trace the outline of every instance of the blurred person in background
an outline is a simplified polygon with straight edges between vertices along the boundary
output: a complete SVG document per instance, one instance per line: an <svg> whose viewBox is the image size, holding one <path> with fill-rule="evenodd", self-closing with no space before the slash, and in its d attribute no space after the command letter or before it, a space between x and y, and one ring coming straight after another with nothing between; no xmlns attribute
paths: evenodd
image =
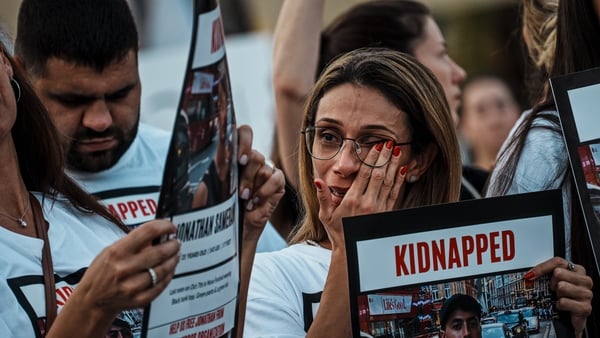
<svg viewBox="0 0 600 338"><path fill-rule="evenodd" d="M458 128L460 137L464 139L470 160L471 165L488 172L493 169L498 152L509 132L520 115L521 110L511 89L505 81L498 77L488 75L475 77L467 81L463 88L462 103L459 110L460 123Z"/></svg>
<svg viewBox="0 0 600 338"><path fill-rule="evenodd" d="M443 88L453 123L448 124L448 128L456 128L458 121L457 111L461 98L461 83L466 79L466 72L449 57L445 39L427 7L419 2L408 0L376 0L359 3L340 15L321 32L325 0L288 0L283 3L274 32L273 87L275 92L276 114L276 132L272 159L284 171L286 178L286 193L270 221L285 238L302 217L299 207L299 198L297 194L299 178L298 169L298 151L301 141L302 109L317 77L329 62L347 52L363 47L383 47L410 54L432 71ZM461 199L479 198L488 174L480 169L464 166L463 173Z"/></svg>
<svg viewBox="0 0 600 338"><path fill-rule="evenodd" d="M563 209L565 220L565 230L566 258L555 257L540 268L533 269L525 275L526 279L533 280L551 272L552 277L550 286L557 296L556 309L570 313L570 320L576 337L584 337L586 326L588 337L600 337L600 303L598 295L600 283L592 249L577 197L564 138L549 82L549 78L600 66L600 4L593 0L544 1L540 0L525 0L523 4L523 36L531 57L539 72L534 78L543 79L537 82L532 100L533 108L523 113L502 147L495 167L490 177L487 196L495 196L553 189L560 189L563 197Z"/></svg>

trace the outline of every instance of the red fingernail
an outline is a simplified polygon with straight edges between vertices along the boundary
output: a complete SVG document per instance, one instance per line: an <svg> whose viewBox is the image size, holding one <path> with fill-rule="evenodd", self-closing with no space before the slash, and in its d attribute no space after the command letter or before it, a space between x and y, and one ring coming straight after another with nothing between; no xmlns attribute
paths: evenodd
<svg viewBox="0 0 600 338"><path fill-rule="evenodd" d="M533 270L532 270L528 271L528 272L524 274L523 279L530 280L534 279L535 278L535 274Z"/></svg>
<svg viewBox="0 0 600 338"><path fill-rule="evenodd" d="M399 156L401 151L401 147L399 146L395 146L393 151L393 155L397 157Z"/></svg>
<svg viewBox="0 0 600 338"><path fill-rule="evenodd" d="M385 145L387 149L392 149L393 145L393 142L390 140L388 140Z"/></svg>
<svg viewBox="0 0 600 338"><path fill-rule="evenodd" d="M378 151L381 151L383 147L383 143L379 143L375 145L375 149Z"/></svg>
<svg viewBox="0 0 600 338"><path fill-rule="evenodd" d="M321 183L317 181L314 182L314 183L317 189L320 190L322 189Z"/></svg>
<svg viewBox="0 0 600 338"><path fill-rule="evenodd" d="M402 168L401 166L400 173L400 174L404 176L406 174L407 170L407 166L403 166Z"/></svg>

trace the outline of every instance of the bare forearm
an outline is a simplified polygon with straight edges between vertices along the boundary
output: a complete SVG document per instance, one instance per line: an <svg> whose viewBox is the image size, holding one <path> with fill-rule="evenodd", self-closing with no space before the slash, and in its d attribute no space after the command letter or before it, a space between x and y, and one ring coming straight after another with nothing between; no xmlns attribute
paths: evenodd
<svg viewBox="0 0 600 338"><path fill-rule="evenodd" d="M283 4L279 15L274 34L273 75L273 86L275 91L277 139L282 166L289 182L294 188L298 188L298 159L297 154L299 134L302 123L302 110L304 101L314 85L319 55L320 37L323 15L324 0L286 0Z"/></svg>
<svg viewBox="0 0 600 338"><path fill-rule="evenodd" d="M245 229L242 238L242 246L240 258L240 292L238 296L238 308L237 335L238 338L243 338L243 330L245 318L246 304L251 273L257 246L258 240L260 236L261 232L256 229Z"/></svg>
<svg viewBox="0 0 600 338"><path fill-rule="evenodd" d="M349 306L349 294L348 277L346 261L345 250L341 249L337 249L332 252L332 258L328 274L317 314L307 334L307 337L341 337L346 338L351 336L351 326Z"/></svg>
<svg viewBox="0 0 600 338"><path fill-rule="evenodd" d="M311 90L315 79L318 60L323 12L324 0L286 0L282 6L274 32L273 76L275 87L304 95Z"/></svg>
<svg viewBox="0 0 600 338"><path fill-rule="evenodd" d="M82 337L97 337L101 338L105 337L117 313L111 313L83 304L76 290L65 305L53 324L51 329L46 336L48 338L56 338L69 337L74 335Z"/></svg>

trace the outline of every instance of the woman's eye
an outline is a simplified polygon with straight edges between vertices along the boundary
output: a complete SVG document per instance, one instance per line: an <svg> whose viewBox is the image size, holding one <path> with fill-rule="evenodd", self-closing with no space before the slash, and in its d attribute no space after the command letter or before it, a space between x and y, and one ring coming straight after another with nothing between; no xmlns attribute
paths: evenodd
<svg viewBox="0 0 600 338"><path fill-rule="evenodd" d="M362 147L371 147L379 143L385 143L387 140L377 136L364 136L366 137L361 137L357 139L357 143Z"/></svg>
<svg viewBox="0 0 600 338"><path fill-rule="evenodd" d="M323 131L319 133L319 138L322 142L329 143L339 143L339 141L340 137L336 134L331 132L325 131Z"/></svg>

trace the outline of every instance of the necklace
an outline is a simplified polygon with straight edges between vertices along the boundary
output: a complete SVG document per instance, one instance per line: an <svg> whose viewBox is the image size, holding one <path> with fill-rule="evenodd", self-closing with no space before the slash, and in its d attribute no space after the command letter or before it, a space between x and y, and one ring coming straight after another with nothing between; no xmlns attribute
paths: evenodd
<svg viewBox="0 0 600 338"><path fill-rule="evenodd" d="M23 228L27 227L28 224L27 223L24 219L31 206L31 202L29 198L27 198L27 205L24 211L22 216L18 218L2 213L0 213L0 215L2 215L15 221L19 226Z"/></svg>

